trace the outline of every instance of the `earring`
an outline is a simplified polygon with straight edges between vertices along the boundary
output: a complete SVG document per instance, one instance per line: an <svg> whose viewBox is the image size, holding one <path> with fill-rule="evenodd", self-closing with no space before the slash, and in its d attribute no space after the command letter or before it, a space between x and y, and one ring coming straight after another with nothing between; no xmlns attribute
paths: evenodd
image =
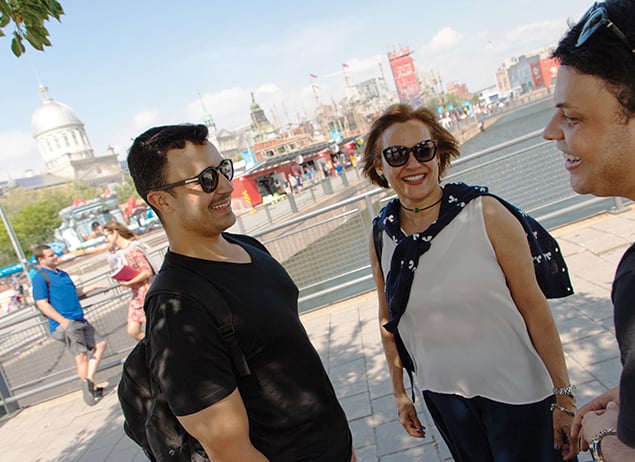
<svg viewBox="0 0 635 462"><path fill-rule="evenodd" d="M379 177L382 181L385 180L385 176L383 174L379 174Z"/></svg>

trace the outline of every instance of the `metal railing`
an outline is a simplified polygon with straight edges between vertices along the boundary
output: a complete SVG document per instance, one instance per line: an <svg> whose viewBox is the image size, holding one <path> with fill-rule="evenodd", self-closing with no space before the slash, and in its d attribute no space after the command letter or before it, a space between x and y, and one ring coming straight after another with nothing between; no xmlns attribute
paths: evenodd
<svg viewBox="0 0 635 462"><path fill-rule="evenodd" d="M249 233L261 240L283 265L300 289L299 309L304 312L374 288L368 254L371 219L393 192L371 187L353 170L348 170L346 178L330 177L328 187L318 184L289 200L259 207L252 213L242 215L231 231ZM569 186L568 174L562 166L562 157L553 144L542 141L539 131L455 161L445 180L487 185L491 191L504 197L542 221L550 221L554 225L579 219L581 210L588 214L594 211L623 209L622 200L589 198L576 195ZM75 362L62 344L50 338L45 319L34 311L22 311L4 319L0 327L0 403L7 414L28 404L64 394L77 388ZM100 371L118 366L135 343L126 333L129 290L116 287L84 302L86 316L109 343ZM94 256L78 262L74 268L65 268L70 274L75 269L82 274L82 284L102 282L109 284L104 256ZM162 258L167 248L167 241L161 230L143 239L152 249L150 254Z"/></svg>

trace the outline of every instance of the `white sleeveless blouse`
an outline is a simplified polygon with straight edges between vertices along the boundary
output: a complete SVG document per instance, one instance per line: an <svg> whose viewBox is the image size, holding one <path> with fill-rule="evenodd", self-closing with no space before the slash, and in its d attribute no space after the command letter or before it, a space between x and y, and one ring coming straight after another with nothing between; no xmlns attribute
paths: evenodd
<svg viewBox="0 0 635 462"><path fill-rule="evenodd" d="M431 248L421 256L416 270L407 308L397 327L413 360L417 384L423 390L460 395L468 398L478 396L509 404L527 404L543 400L552 393L552 384L546 368L532 344L523 318L515 305L485 228L481 196L470 202L431 242ZM384 232L383 236L382 269L387 275L395 245Z"/></svg>

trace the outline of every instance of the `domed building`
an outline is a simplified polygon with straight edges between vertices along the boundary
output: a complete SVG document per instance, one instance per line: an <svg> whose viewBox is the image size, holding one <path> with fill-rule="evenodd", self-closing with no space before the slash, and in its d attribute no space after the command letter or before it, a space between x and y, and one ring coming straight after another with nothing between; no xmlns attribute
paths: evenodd
<svg viewBox="0 0 635 462"><path fill-rule="evenodd" d="M48 95L48 89L40 85L42 103L34 112L32 116L32 131L48 174L70 180L78 180L94 186L99 186L121 182L122 170L116 154L110 148L107 155L96 157L88 139L83 123L72 109L63 103L55 101Z"/></svg>

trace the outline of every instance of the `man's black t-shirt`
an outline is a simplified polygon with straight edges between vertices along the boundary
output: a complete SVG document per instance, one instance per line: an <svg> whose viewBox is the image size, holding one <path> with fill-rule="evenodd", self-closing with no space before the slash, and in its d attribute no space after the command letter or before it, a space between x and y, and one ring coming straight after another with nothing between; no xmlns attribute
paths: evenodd
<svg viewBox="0 0 635 462"><path fill-rule="evenodd" d="M348 462L352 454L352 439L346 418L323 366L300 321L297 310L298 289L280 264L259 248L233 240L250 253L251 263L242 264L202 260L168 252L163 267L180 267L197 273L212 282L231 308L238 342L252 372L252 376L243 381L237 380L228 351L209 312L214 307L201 307L190 298L162 294L153 298L147 306L150 366L165 393L172 411L179 416L195 413L225 398L238 387L249 417L251 442L273 462Z"/></svg>
<svg viewBox="0 0 635 462"><path fill-rule="evenodd" d="M620 382L620 409L618 425L618 436L620 440L635 449L635 243L626 252L619 264L613 284L612 299L614 306L614 318L617 340L619 345L623 370Z"/></svg>

